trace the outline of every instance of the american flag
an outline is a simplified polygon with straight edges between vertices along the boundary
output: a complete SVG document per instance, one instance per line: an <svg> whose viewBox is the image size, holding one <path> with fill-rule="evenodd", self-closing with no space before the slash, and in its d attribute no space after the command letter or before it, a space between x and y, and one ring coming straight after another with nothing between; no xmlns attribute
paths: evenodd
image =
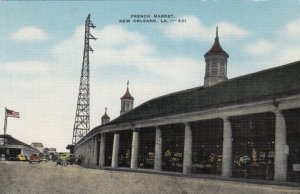
<svg viewBox="0 0 300 194"><path fill-rule="evenodd" d="M11 117L20 118L19 114L20 113L12 110L6 109L6 115L7 117Z"/></svg>

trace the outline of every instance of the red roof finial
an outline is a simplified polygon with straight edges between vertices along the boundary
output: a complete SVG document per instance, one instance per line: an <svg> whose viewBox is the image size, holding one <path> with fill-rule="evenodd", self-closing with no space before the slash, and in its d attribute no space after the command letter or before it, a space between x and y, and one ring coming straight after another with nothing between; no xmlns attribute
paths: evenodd
<svg viewBox="0 0 300 194"><path fill-rule="evenodd" d="M222 49L222 48L219 42L218 31L218 25L216 28L216 34L215 41L213 45L209 51L204 55L205 57L209 55L218 54L223 54L228 57L230 56Z"/></svg>
<svg viewBox="0 0 300 194"><path fill-rule="evenodd" d="M127 99L134 100L134 99L129 92L129 80L127 80L127 91L126 92L121 99L122 100L123 99Z"/></svg>

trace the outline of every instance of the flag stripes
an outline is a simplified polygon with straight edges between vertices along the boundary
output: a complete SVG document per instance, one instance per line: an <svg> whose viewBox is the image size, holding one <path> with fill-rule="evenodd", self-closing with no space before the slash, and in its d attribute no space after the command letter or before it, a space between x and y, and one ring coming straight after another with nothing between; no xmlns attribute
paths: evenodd
<svg viewBox="0 0 300 194"><path fill-rule="evenodd" d="M11 117L20 118L19 112L17 112L12 110L6 109L6 117Z"/></svg>

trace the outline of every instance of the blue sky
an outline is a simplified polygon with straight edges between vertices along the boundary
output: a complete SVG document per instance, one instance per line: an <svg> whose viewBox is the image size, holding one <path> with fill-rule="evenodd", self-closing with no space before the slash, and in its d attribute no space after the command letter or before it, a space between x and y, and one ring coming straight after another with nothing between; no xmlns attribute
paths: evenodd
<svg viewBox="0 0 300 194"><path fill-rule="evenodd" d="M108 113L113 119L119 115L120 107L120 98L126 90L126 82L130 79L130 91L135 98L135 106L155 97L180 90L203 85L204 71L204 54L209 50L213 43L215 35L215 27L219 25L219 36L222 47L230 56L228 62L228 77L230 78L299 60L300 52L300 1L153 1L91 1L85 2L53 1L8 2L0 0L0 79L1 83L0 88L1 93L0 104L2 111L6 107L20 112L22 118L18 119L9 118L8 133L27 143L36 142L43 142L46 147L56 147L62 151L67 144L71 142L82 59L83 45L83 28L86 17L90 12L93 23L97 26L91 33L99 39L90 43L95 52L90 54L91 84L91 128L100 124L100 119L104 112L104 108L108 106ZM186 19L186 23L171 22L167 23L120 23L118 19L129 19L132 14L173 14L176 19ZM0 118L0 126L4 122Z"/></svg>

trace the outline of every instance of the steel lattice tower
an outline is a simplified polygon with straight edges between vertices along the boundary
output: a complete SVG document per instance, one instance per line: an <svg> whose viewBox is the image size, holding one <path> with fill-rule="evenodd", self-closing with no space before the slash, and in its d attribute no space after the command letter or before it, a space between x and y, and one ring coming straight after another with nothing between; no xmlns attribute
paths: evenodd
<svg viewBox="0 0 300 194"><path fill-rule="evenodd" d="M89 77L89 52L94 50L90 47L89 41L90 39L97 40L94 36L90 34L90 28L94 28L97 26L94 26L90 19L90 14L89 14L86 20L85 25L85 30L84 47L83 58L81 74L78 97L76 113L74 126L73 131L73 135L72 142L73 146L75 144L90 131L90 98Z"/></svg>

